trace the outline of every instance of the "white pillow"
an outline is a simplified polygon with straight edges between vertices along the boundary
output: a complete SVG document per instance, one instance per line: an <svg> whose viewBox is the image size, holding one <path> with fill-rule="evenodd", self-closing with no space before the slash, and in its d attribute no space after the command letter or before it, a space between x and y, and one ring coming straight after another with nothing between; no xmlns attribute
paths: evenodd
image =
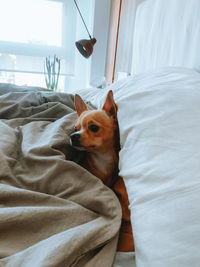
<svg viewBox="0 0 200 267"><path fill-rule="evenodd" d="M142 75L129 79L125 87L115 91L118 108L118 116L122 149L120 153L120 175L124 177L130 201L131 217L135 242L137 267L200 267L200 261L200 136L200 75L192 70L169 68L146 75Z"/></svg>

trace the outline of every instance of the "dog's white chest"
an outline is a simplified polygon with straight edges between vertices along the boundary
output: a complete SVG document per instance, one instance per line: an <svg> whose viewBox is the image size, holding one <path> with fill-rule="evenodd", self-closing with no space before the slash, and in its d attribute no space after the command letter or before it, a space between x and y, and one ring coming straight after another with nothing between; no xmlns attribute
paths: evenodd
<svg viewBox="0 0 200 267"><path fill-rule="evenodd" d="M112 162L112 156L109 154L103 154L95 153L93 156L94 163L97 169L98 169L104 174L108 173L107 172L108 167Z"/></svg>

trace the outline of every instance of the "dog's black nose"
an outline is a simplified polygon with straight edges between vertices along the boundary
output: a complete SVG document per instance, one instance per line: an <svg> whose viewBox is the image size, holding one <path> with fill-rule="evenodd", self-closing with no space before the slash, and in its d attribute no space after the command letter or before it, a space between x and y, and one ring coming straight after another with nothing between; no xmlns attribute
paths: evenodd
<svg viewBox="0 0 200 267"><path fill-rule="evenodd" d="M76 133L72 133L70 136L71 142L73 147L74 146L78 146L80 143L79 144L80 138L80 134Z"/></svg>

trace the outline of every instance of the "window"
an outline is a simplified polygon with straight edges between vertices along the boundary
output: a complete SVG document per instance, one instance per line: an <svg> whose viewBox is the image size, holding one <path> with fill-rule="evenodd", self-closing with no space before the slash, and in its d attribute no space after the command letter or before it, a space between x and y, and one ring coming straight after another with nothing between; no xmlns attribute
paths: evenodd
<svg viewBox="0 0 200 267"><path fill-rule="evenodd" d="M64 91L65 83L65 79L73 73L74 63L74 56L75 26L74 20L75 22L74 7L72 9L73 1L57 0L0 0L0 82L7 82L22 85L40 86L45 87L44 66L45 57L51 56L52 58L55 55L61 59L61 72L59 82L59 88Z"/></svg>

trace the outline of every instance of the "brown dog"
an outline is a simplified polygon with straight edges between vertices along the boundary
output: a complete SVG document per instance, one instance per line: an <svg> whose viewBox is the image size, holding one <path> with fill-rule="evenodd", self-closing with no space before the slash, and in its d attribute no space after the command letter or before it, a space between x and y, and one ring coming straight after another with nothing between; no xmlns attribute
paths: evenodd
<svg viewBox="0 0 200 267"><path fill-rule="evenodd" d="M117 117L117 107L114 101L112 90L110 90L107 95L105 102L101 110L89 110L87 106L78 94L75 95L75 107L79 117L77 122L75 125L75 132L70 135L71 145L77 149L87 151L87 155L83 164L86 169L100 179L107 186L113 189L120 201L122 209L122 224L120 232L118 247L117 251L133 251L134 249L132 231L130 220L130 212L128 208L129 202L125 186L122 178L118 176L118 163L119 141L119 133Z"/></svg>
<svg viewBox="0 0 200 267"><path fill-rule="evenodd" d="M88 110L88 108L84 102L79 95L75 95L75 106L79 117L77 122L75 126L75 132L71 134L70 138L72 146L80 150L84 150L88 152L84 166L87 169L93 174L102 180L106 185L110 187L112 183L113 179L113 175L116 175L118 168L118 154L116 150L115 137L118 128L117 119L117 108L115 103L113 97L112 91L109 91L104 104L102 110Z"/></svg>

